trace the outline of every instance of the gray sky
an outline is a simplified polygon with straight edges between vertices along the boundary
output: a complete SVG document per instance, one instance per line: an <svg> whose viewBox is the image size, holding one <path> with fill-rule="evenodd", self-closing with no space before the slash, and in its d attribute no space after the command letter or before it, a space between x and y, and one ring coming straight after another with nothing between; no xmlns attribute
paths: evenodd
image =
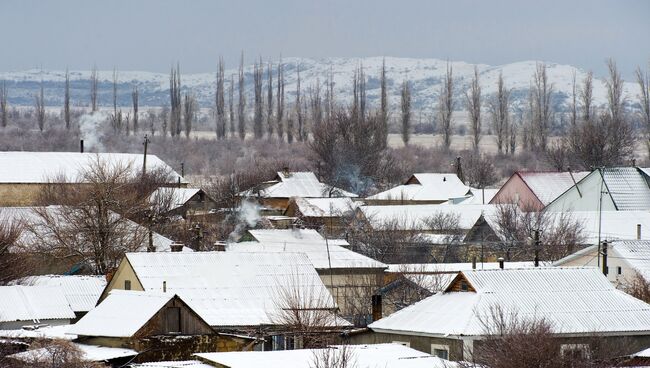
<svg viewBox="0 0 650 368"><path fill-rule="evenodd" d="M89 69L95 62L100 69L167 71L172 62L179 61L183 72L215 71L218 56L223 55L229 68L236 65L242 49L250 63L252 55L275 59L279 55L313 57L340 56L356 57L364 56L431 57L476 63L499 64L532 59L576 65L603 75L605 58L614 57L625 77L630 78L636 65L646 65L650 59L650 0L578 0L574 1L476 0L435 1L431 0L262 0L258 1L158 0L61 0L57 1L0 0L0 33L3 45L0 55L0 72L42 67L46 69Z"/></svg>

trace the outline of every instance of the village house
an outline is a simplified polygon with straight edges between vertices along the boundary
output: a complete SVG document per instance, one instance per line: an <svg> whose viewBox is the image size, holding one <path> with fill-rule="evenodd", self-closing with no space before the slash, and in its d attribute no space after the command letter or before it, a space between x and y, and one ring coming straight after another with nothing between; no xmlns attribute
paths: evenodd
<svg viewBox="0 0 650 368"><path fill-rule="evenodd" d="M262 215L282 215L287 208L292 197L311 198L321 198L344 197L357 198L356 194L320 182L313 172L291 172L287 169L283 171L278 172L274 180L262 183L255 187L240 194L243 199L252 199L258 202L262 208Z"/></svg>
<svg viewBox="0 0 650 368"><path fill-rule="evenodd" d="M550 172L528 171L517 171L510 177L489 202L491 204L497 204L516 203L522 210L529 211L539 211L543 209L550 203L590 173L588 172Z"/></svg>
<svg viewBox="0 0 650 368"><path fill-rule="evenodd" d="M349 218L354 215L355 210L364 203L357 201L353 201L350 197L327 198L309 198L295 197L290 200L287 208L284 213L285 216L294 217L298 218L302 225L311 228L322 228L329 235L335 235L340 234L347 224Z"/></svg>
<svg viewBox="0 0 650 368"><path fill-rule="evenodd" d="M453 199L464 199L474 195L470 187L465 185L456 174L450 173L415 173L402 185L390 189L365 198L364 202L369 205L375 206L384 205L415 205L440 204Z"/></svg>
<svg viewBox="0 0 650 368"><path fill-rule="evenodd" d="M103 301L69 329L68 333L77 336L76 341L81 343L108 347L132 349L138 352L137 361L164 360L177 360L189 358L192 353L210 351L237 351L252 343L253 339L236 338L217 335L213 329L180 297L171 292L113 290Z"/></svg>
<svg viewBox="0 0 650 368"><path fill-rule="evenodd" d="M228 245L228 250L237 252L276 253L304 253L313 265L325 286L336 300L341 315L351 320L356 324L364 324L369 320L372 309L372 296L382 284L383 275L386 265L373 259L345 248L349 244L343 239L326 239L313 229L291 229L289 230L250 230L241 238L250 240Z"/></svg>
<svg viewBox="0 0 650 368"><path fill-rule="evenodd" d="M613 168L599 168L594 170L548 204L544 210L551 212L582 211L650 211L650 187L648 183L650 170L636 167L617 167Z"/></svg>
<svg viewBox="0 0 650 368"><path fill-rule="evenodd" d="M650 283L650 240L618 240L607 242L607 260L603 254L603 245L594 244L577 252L559 260L554 263L555 266L585 266L598 268L602 270L606 261L606 276L616 287L622 287L631 286L637 277L639 277L646 282Z"/></svg>
<svg viewBox="0 0 650 368"><path fill-rule="evenodd" d="M31 286L13 285L11 286L0 286L0 330L19 330L23 328L34 329L43 326L48 326L69 325L74 318L75 320L75 314L64 295L63 290L59 287L47 286Z"/></svg>
<svg viewBox="0 0 650 368"><path fill-rule="evenodd" d="M99 298L107 283L105 276L77 275L42 275L38 276L28 276L11 282L10 285L39 286L52 286L59 287L76 316L75 321L79 319L89 311L95 307Z"/></svg>
<svg viewBox="0 0 650 368"><path fill-rule="evenodd" d="M143 166L143 155L122 153L89 153L67 152L0 152L0 206L31 206L38 205L39 195L48 184L83 184L82 173L98 161L111 166L131 166L135 173L141 173ZM167 186L187 186L187 182L167 164L154 155L148 154L146 160L147 170L163 172L169 174L169 183L160 183Z"/></svg>
<svg viewBox="0 0 650 368"><path fill-rule="evenodd" d="M334 299L322 282L308 257L302 253L248 252L213 252L127 253L100 298L100 305L112 290L163 291L177 295L217 332L244 335L258 338L260 343L256 348L271 349L273 336L283 336L287 334L287 325L293 323L286 314L288 307L299 312L308 310L321 312L323 326L316 326L338 331L351 325L334 314L337 307ZM290 300L290 295L300 295Z"/></svg>
<svg viewBox="0 0 650 368"><path fill-rule="evenodd" d="M381 367L420 368L457 368L458 364L432 356L399 344L376 344L372 345L337 345L319 349L306 349L265 352L255 352L201 353L195 354L198 360L219 368L259 368L262 361L265 368L304 368L319 367L326 362L348 362L348 367L368 368Z"/></svg>
<svg viewBox="0 0 650 368"><path fill-rule="evenodd" d="M153 192L150 196L151 202L155 205L159 205L167 210L166 216L179 216L186 218L194 216L205 215L218 208L217 202L201 189L197 188L160 187Z"/></svg>
<svg viewBox="0 0 650 368"><path fill-rule="evenodd" d="M590 354L597 336L602 342L624 347L628 354L636 352L650 345L650 305L632 297L617 289L595 268L551 268L476 270L461 272L445 290L369 325L369 331L351 336L351 342L361 344L395 342L407 344L412 348L443 358L456 361L473 359L473 352L487 335L491 334L490 328L496 320L500 311L509 315L515 314L521 321L542 319L551 325L553 335L557 337L562 345L561 353Z"/></svg>

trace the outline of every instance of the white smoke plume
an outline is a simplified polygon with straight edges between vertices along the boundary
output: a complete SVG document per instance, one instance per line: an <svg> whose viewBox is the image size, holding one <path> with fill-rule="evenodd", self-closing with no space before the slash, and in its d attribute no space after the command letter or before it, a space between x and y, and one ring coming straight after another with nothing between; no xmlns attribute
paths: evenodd
<svg viewBox="0 0 650 368"><path fill-rule="evenodd" d="M260 212L260 206L255 203L250 201L244 200L237 209L236 212L237 223L235 229L229 234L227 242L228 243L236 242L246 229L255 227L261 219Z"/></svg>
<svg viewBox="0 0 650 368"><path fill-rule="evenodd" d="M79 122L80 138L84 140L84 150L90 151L103 152L103 146L101 142L101 136L103 128L108 118L106 113L100 111L90 114L85 114L80 117Z"/></svg>

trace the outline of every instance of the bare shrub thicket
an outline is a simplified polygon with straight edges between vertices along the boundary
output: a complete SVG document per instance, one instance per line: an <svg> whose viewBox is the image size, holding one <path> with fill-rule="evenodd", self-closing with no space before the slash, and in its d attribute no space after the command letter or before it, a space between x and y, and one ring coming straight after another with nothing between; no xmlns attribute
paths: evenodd
<svg viewBox="0 0 650 368"><path fill-rule="evenodd" d="M19 360L6 360L6 362L0 361L5 366L13 368L96 368L107 367L104 364L85 360L83 352L70 341L62 340L48 340L36 341L30 345L30 350L31 354L26 355Z"/></svg>
<svg viewBox="0 0 650 368"><path fill-rule="evenodd" d="M628 281L621 284L620 287L622 290L636 298L642 300L647 303L650 303L650 283L644 276L637 272L632 279Z"/></svg>
<svg viewBox="0 0 650 368"><path fill-rule="evenodd" d="M312 360L309 366L311 368L354 368L358 367L356 363L356 358L352 349L347 345L341 345L337 346L333 346L313 351Z"/></svg>
<svg viewBox="0 0 650 368"><path fill-rule="evenodd" d="M26 275L30 267L27 262L25 255L20 251L16 245L17 241L22 235L25 228L23 222L18 219L8 216L0 210L0 285L12 280Z"/></svg>

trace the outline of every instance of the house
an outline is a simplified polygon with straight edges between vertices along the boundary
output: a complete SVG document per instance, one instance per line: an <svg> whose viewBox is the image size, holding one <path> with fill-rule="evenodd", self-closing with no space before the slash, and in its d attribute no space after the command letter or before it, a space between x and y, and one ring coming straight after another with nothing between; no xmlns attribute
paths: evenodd
<svg viewBox="0 0 650 368"><path fill-rule="evenodd" d="M616 286L624 287L632 284L637 276L642 277L646 282L650 282L650 240L618 240L607 243L607 278ZM602 254L602 246L595 244L577 252L555 262L554 265L563 267L572 266L584 266L602 269L604 258Z"/></svg>
<svg viewBox="0 0 650 368"><path fill-rule="evenodd" d="M295 197L290 200L284 214L285 216L296 217L300 219L302 223L311 228L318 228L322 227L326 230L328 234L338 234L347 223L346 219L352 216L357 208L364 203L355 201L348 197L326 198L309 198Z"/></svg>
<svg viewBox="0 0 650 368"><path fill-rule="evenodd" d="M122 153L88 153L66 152L0 152L0 206L30 206L37 205L39 194L46 185L61 183L83 183L82 176L85 170L98 161L114 166L129 166L133 168L134 174L141 172L143 165L143 155ZM186 186L187 182L167 164L154 155L148 154L146 160L147 170L153 170L168 173L171 181L165 185L177 185Z"/></svg>
<svg viewBox="0 0 650 368"><path fill-rule="evenodd" d="M303 253L247 252L232 252L205 252L127 253L100 298L100 305L110 292L116 289L142 291L166 291L177 295L216 331L266 337L277 331L285 331L287 323L286 303L295 303L290 307L300 312L306 310L318 310L327 316L326 327L335 329L349 326L349 323L335 317L336 304L334 299L322 282L308 258ZM296 300L287 300L287 295L294 293L302 296Z"/></svg>
<svg viewBox="0 0 650 368"><path fill-rule="evenodd" d="M328 185L319 181L314 172L292 172L285 170L281 172L278 172L274 180L262 183L256 187L247 191L240 193L240 197L248 198L257 200L267 213L265 214L282 214L287 208L291 197L314 198L349 197L353 198L358 196L345 190Z"/></svg>
<svg viewBox="0 0 650 368"><path fill-rule="evenodd" d="M64 295L63 291L60 287L30 286L13 285L11 286L0 286L0 330L9 330L20 329L26 326L47 326L68 325L75 318L75 314Z"/></svg>
<svg viewBox="0 0 650 368"><path fill-rule="evenodd" d="M569 268L547 267L539 268L484 270L462 271L444 292L436 294L369 325L370 332L351 336L351 342L362 344L399 341L410 344L411 348L455 361L472 359L472 353L481 343L482 338L492 333L489 327L493 325L500 311L517 318L511 322L542 319L550 324L552 333L565 347L588 355L595 336L601 337L610 343L625 344L625 349L632 353L650 345L650 305L632 297L617 289L595 268Z"/></svg>
<svg viewBox="0 0 650 368"><path fill-rule="evenodd" d="M345 248L346 242L340 239L327 240L314 230L308 229L291 229L289 230L249 230L245 238L253 240L230 244L227 250L239 252L255 252L260 254L273 253L304 253L315 268L323 283L335 299L342 315L349 318L364 311L363 316L356 316L364 321L354 321L365 324L371 313L371 300L375 290L381 286L383 275L386 265L373 259Z"/></svg>
<svg viewBox="0 0 650 368"><path fill-rule="evenodd" d="M450 173L415 173L402 185L390 189L365 198L365 203L372 206L387 205L414 205L439 204L455 198L464 198L473 195L471 188L467 186L460 180L456 174Z"/></svg>
<svg viewBox="0 0 650 368"><path fill-rule="evenodd" d="M615 168L599 168L594 170L548 204L544 210L554 212L579 211L650 211L650 188L648 181L650 170L634 167L617 167Z"/></svg>
<svg viewBox="0 0 650 368"><path fill-rule="evenodd" d="M112 366L123 366L129 363L139 352L131 349L106 347L93 345L70 343L72 347L79 350L81 359L87 362L93 362L111 365ZM56 354L60 354L66 347L59 345L53 345L25 351L7 356L6 358L20 362L31 363L29 364L38 363L45 365L51 362L56 362L58 358Z"/></svg>
<svg viewBox="0 0 650 368"><path fill-rule="evenodd" d="M590 173L588 172L550 172L528 171L517 171L512 175L493 197L489 203L494 204L516 203L522 210L531 211L539 211L543 209L550 203Z"/></svg>
<svg viewBox="0 0 650 368"><path fill-rule="evenodd" d="M200 188L196 188L160 187L153 192L150 197L151 202L155 205L159 205L168 210L167 214L171 216L177 215L184 218L195 215L204 215L213 210L218 208L217 202L208 195Z"/></svg>
<svg viewBox="0 0 650 368"><path fill-rule="evenodd" d="M309 368L323 365L325 360L332 361L339 361L345 358L348 362L348 367L364 368L387 367L414 368L449 368L460 367L456 364L421 352L404 345L387 343L389 344L361 345L337 345L319 349L305 349L281 351L261 352L199 353L195 355L199 360L220 368L259 368L262 361L265 368Z"/></svg>
<svg viewBox="0 0 650 368"><path fill-rule="evenodd" d="M28 276L11 282L12 285L37 286L51 286L60 287L64 296L68 302L76 317L78 319L94 308L101 294L107 283L105 276L75 275L42 275L38 276Z"/></svg>
<svg viewBox="0 0 650 368"><path fill-rule="evenodd" d="M534 262L504 262L502 266L497 262L471 262L469 263L436 263L414 264L389 264L384 277L384 285L378 292L382 297L382 316L387 316L436 293L445 290L461 271L481 270L505 268L504 269L534 267Z"/></svg>

